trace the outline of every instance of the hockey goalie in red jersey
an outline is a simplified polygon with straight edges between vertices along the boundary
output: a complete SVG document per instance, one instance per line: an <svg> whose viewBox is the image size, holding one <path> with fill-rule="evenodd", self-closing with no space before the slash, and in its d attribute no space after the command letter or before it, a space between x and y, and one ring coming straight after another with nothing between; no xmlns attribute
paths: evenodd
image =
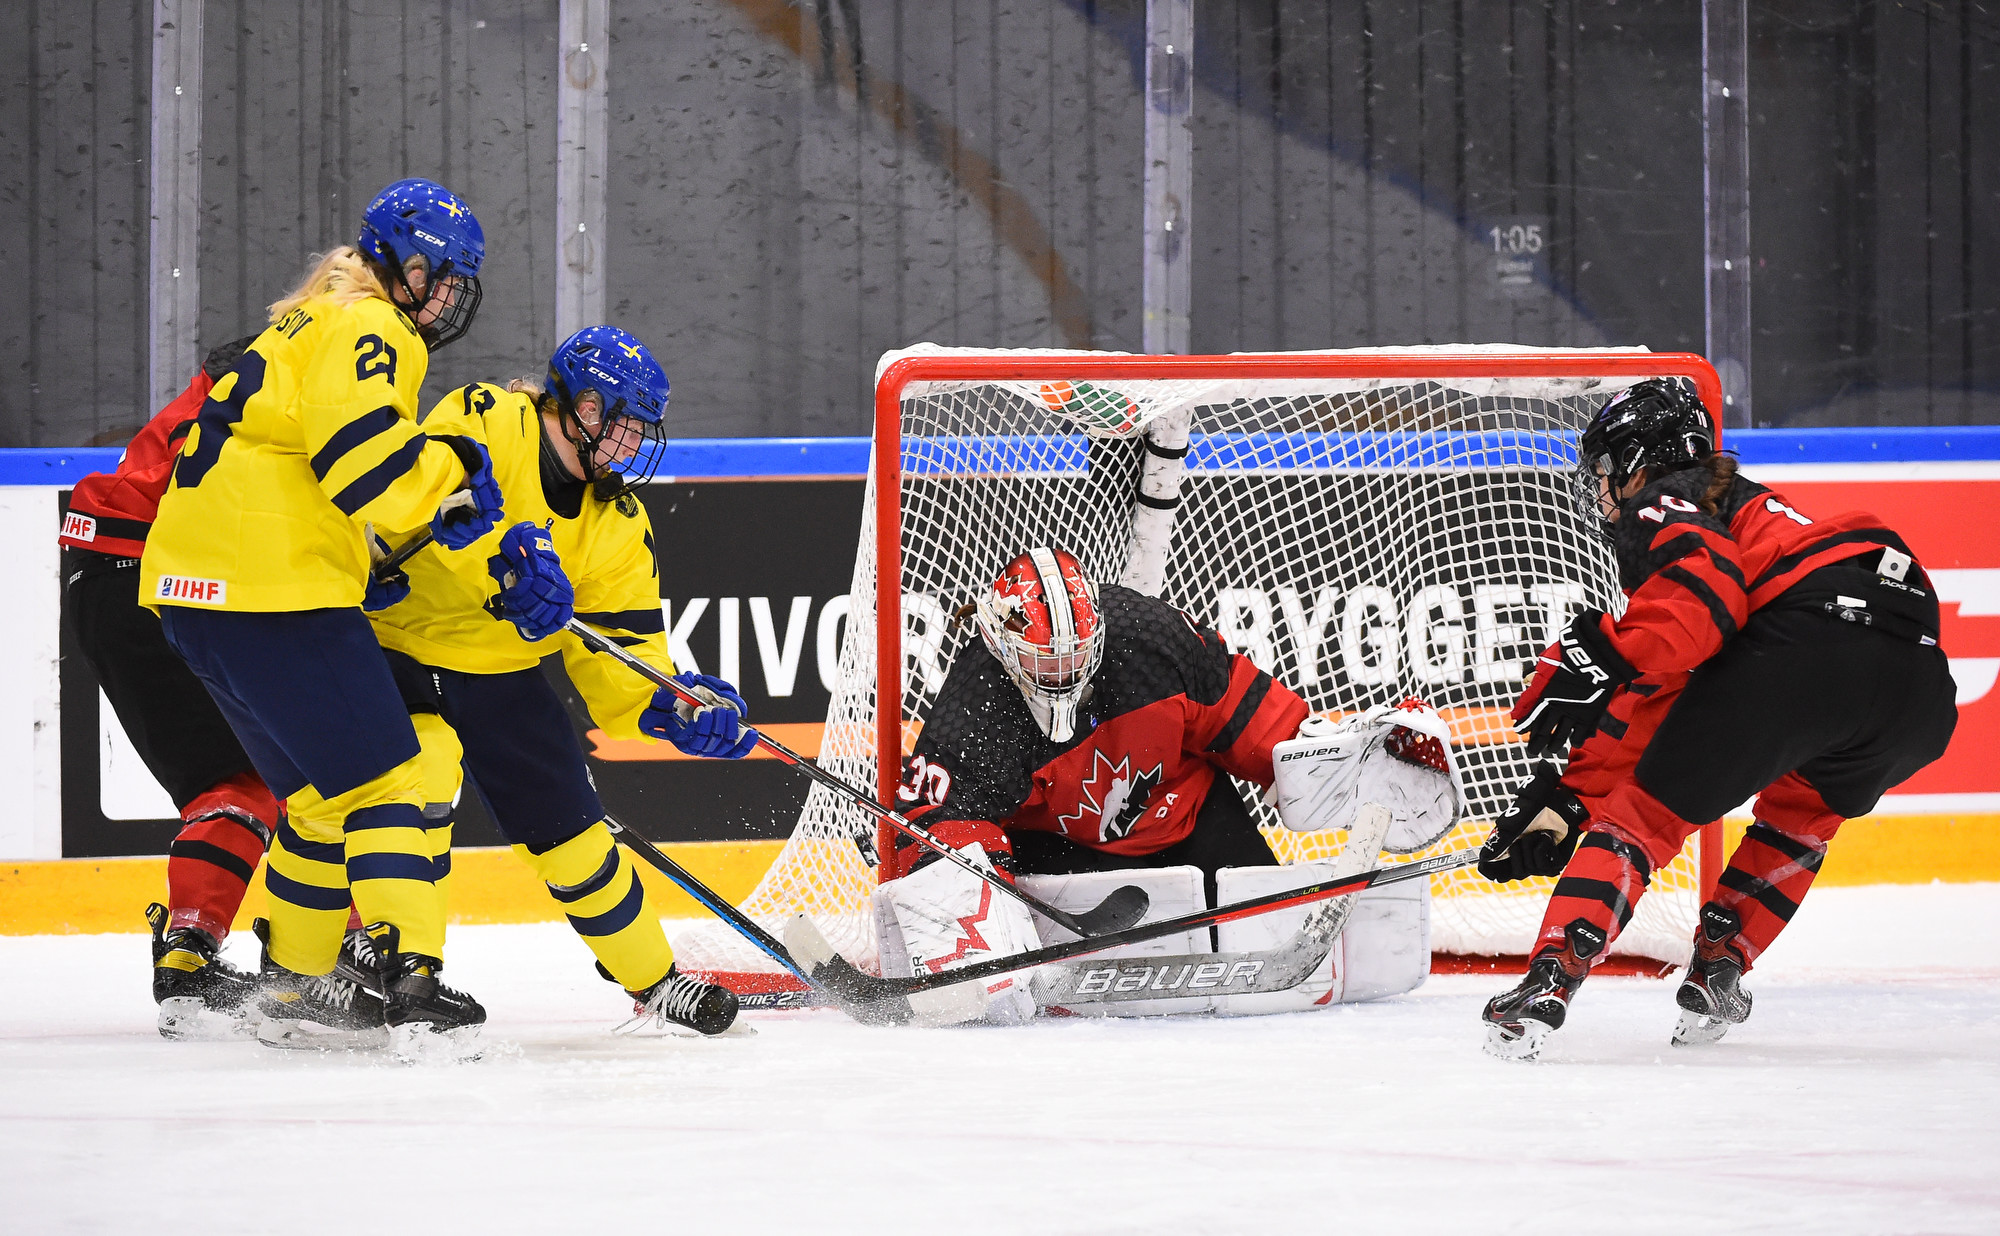
<svg viewBox="0 0 2000 1236"><path fill-rule="evenodd" d="M1272 865L1277 861L1225 773L1268 787L1272 780L1272 746L1293 736L1309 709L1297 694L1227 648L1220 636L1158 599L1115 585L1099 588L1066 550L1034 548L1012 560L990 593L959 612L976 626L987 656L970 646L956 658L906 766L897 807L960 848L978 841L1002 871L1019 874L1064 873L1187 864L1203 869L1213 894L1214 871L1223 866ZM884 880L907 874L924 852L905 841L884 857Z"/></svg>
<svg viewBox="0 0 2000 1236"><path fill-rule="evenodd" d="M1531 1059L1631 915L1653 872L1674 859L1692 832L1755 795L1754 820L1700 914L1690 963L1677 994L1676 1044L1712 1042L1749 1015L1752 1000L1739 982L1796 911L1842 821L1871 812L1882 794L1943 754L1955 725L1954 689L1938 639L1938 606L1930 581L1900 536L1863 511L1816 518L1738 472L1735 458L1714 451L1713 425L1700 401L1678 384L1652 379L1621 393L1598 412L1581 439L1578 502L1614 545L1627 608L1619 619L1586 609L1545 653L1513 712L1533 756L1553 756L1569 745L1567 767L1547 766L1522 787L1486 845L1480 871L1499 882L1560 873L1523 983L1485 1006L1490 1053Z"/></svg>
<svg viewBox="0 0 2000 1236"><path fill-rule="evenodd" d="M1363 870L1385 846L1403 852L1429 843L1450 826L1458 803L1455 773L1413 772L1382 754L1391 731L1414 726L1448 742L1449 731L1433 711L1413 702L1403 712L1385 707L1338 724L1310 718L1306 702L1175 607L1132 589L1092 582L1068 551L1037 546L1011 561L990 591L960 611L981 637L957 654L905 768L895 806L944 840L994 867L1002 877L1122 871L1170 883L1198 870L1198 895L1215 904L1218 872L1226 868L1277 873L1277 860L1230 777L1271 788L1275 753L1307 727L1316 741L1288 767L1278 806L1285 826L1301 831L1347 829L1352 859ZM1027 913L953 866L899 840L884 854L876 916L886 972L957 965L973 950L997 956L1036 947L1036 930ZM1343 936L1343 949L1402 959L1378 981L1344 987L1342 1001L1406 991L1428 974L1423 906L1367 915L1369 926ZM1354 845L1355 786L1393 784L1370 797L1398 805L1363 845ZM988 1020L1018 1020L1036 1011L1026 985L1004 981L989 989Z"/></svg>

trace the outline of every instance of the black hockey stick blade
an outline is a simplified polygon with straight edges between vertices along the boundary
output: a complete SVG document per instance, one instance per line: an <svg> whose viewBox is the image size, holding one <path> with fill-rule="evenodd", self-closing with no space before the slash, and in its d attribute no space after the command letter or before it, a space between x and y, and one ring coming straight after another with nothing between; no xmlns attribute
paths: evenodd
<svg viewBox="0 0 2000 1236"><path fill-rule="evenodd" d="M881 978L856 971L845 978L844 1004L871 1005L955 985L980 982L996 976L1250 916L1314 902L1375 886L1402 882L1472 865L1480 859L1478 850L1467 850L1326 880L1296 889L1275 893L1018 954L996 957L936 974L902 979ZM795 957L813 971L808 955L835 955L821 938L814 947L808 939L820 935L809 919L799 914L787 928L786 942Z"/></svg>
<svg viewBox="0 0 2000 1236"><path fill-rule="evenodd" d="M1143 889L1133 884L1116 888L1096 906L1080 914L1070 916L1070 923L1061 924L1078 936L1096 936L1125 930L1137 924L1144 916L1150 904L1150 895Z"/></svg>

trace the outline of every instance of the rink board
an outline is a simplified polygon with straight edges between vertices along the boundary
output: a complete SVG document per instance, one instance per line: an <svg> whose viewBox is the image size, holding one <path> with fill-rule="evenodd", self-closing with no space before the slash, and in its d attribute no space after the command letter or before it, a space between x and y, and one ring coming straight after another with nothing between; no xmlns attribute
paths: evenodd
<svg viewBox="0 0 2000 1236"><path fill-rule="evenodd" d="M1948 754L1884 801L1877 818L1848 825L1822 879L1843 883L2000 880L2000 477L2000 432L1977 426L1968 430L1831 430L1734 435L1750 473L1808 510L1869 509L1905 534L1938 583L1960 708L1960 726ZM662 602L678 661L738 680L757 719L798 750L816 752L852 562L867 446L857 438L675 443L674 478L656 481L643 493L663 545ZM161 854L173 832L170 803L136 760L120 729L62 657L56 528L69 482L115 463L115 450L0 451L0 532L14 548L23 585L0 617L0 779L13 797L0 822L0 889L0 931L120 930L136 906L122 893L90 908L66 893L62 923L34 910L28 887L76 887L21 860ZM736 842L724 879L750 886L788 829L804 790L797 775L771 759L730 766L682 759L660 744L619 743L578 723L606 801L663 844L708 847ZM481 921L533 921L550 916L545 896L500 860L487 867L474 849L461 860L457 901ZM110 885L159 888L160 859L107 867L124 873ZM499 841L474 804L459 834L470 845Z"/></svg>

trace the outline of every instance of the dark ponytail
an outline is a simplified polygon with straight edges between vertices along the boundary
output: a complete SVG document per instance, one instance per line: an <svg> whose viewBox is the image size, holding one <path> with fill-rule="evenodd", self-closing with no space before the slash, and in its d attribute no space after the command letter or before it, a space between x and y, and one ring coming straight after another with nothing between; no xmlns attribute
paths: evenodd
<svg viewBox="0 0 2000 1236"><path fill-rule="evenodd" d="M1740 471L1738 459L1732 454L1718 451L1712 454L1700 465L1709 471L1711 479L1697 503L1704 511L1719 518L1719 504L1729 491Z"/></svg>

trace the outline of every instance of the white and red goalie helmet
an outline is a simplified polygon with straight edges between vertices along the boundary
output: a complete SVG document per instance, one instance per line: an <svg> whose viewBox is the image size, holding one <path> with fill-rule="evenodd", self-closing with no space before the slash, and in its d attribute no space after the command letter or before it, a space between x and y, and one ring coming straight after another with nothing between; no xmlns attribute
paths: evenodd
<svg viewBox="0 0 2000 1236"><path fill-rule="evenodd" d="M1076 558L1066 551L1035 546L1011 560L988 594L975 602L974 619L985 644L1023 694L1040 728L1052 741L1067 741L1074 735L1078 708L1088 699L1090 683L1103 657L1105 631L1096 582L1086 577Z"/></svg>

